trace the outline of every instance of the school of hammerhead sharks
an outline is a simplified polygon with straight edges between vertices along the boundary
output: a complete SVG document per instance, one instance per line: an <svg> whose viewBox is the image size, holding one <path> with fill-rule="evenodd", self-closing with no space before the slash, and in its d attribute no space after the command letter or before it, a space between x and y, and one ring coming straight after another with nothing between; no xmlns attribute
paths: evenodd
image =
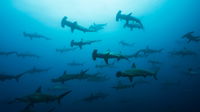
<svg viewBox="0 0 200 112"><path fill-rule="evenodd" d="M45 103L57 101L58 103L67 95L72 93L72 90L67 90L66 86L62 86L66 81L73 80L82 80L84 79L88 81L101 82L105 81L110 79L108 77L99 73L91 74L88 73L89 69L85 69L80 71L79 73L71 74L65 71L62 75L51 80L52 83L61 83L61 84L48 89L51 90L65 90L65 92L59 95L55 95L47 94L42 92L42 86L38 87L35 92L29 95L16 98L8 102L9 105L14 103L21 102L27 104L25 108L19 112L33 112L33 106L39 103ZM114 59L118 61L123 59L129 61L130 61L130 58L144 58L149 56L149 55L163 52L164 49L152 49L148 46L145 48L139 50L132 54L128 55L124 55L120 53L114 53L109 50L102 53L97 50L99 49L94 49L91 53L91 60L96 61L94 60L102 59L106 64L101 64L94 66L97 68L118 68L112 63L108 61ZM132 62L130 69L125 70L123 71L119 71L115 74L117 78L123 78L121 77L127 78L130 84L125 84L120 81L115 85L111 87L118 90L129 88L133 88L136 84L143 83L150 83L145 80L140 80L136 81L132 80L136 77L151 77L156 80L158 80L157 74L160 70L159 66L153 71L137 68L136 64ZM89 28L79 25L76 21L74 22L68 20L66 16L61 19L61 28L69 27L72 33L76 30L81 31L85 33L90 32L97 32L103 29L108 24L92 24ZM143 31L144 27L142 23L141 20L136 17L132 16L132 13L127 14L123 14L122 11L118 11L115 18L117 22L124 22L124 28L128 28L132 31L134 29L139 29ZM63 53L76 50L77 49L83 49L83 46L90 45L94 43L101 42L101 40L90 40L85 41L82 39L79 41L71 40L70 44L71 48L60 48L56 49L56 52ZM47 68L43 69L34 67L33 68L22 73L16 75L0 74L0 81L3 81L15 79L18 82L21 77L27 74L35 74L40 73L47 72L52 68ZM168 52L170 55L183 57L188 56L199 56L196 52L186 48L184 48L179 50ZM41 58L38 55L29 53L22 53L14 51L6 52L4 51L0 51L0 56L4 56L15 55L18 57L27 58L25 57L34 58ZM88 101L88 102L99 99L104 98L108 96L108 94L100 92L101 93L95 93L88 96L82 99L84 101ZM188 32L182 36L183 39L187 39L187 43L196 42L200 42L200 36L195 36L193 33L195 32ZM23 32L23 36L31 39L31 40L36 38L39 39L51 40L52 39L43 35L35 33L31 33ZM193 68L189 68L186 72L187 75L192 76L200 73ZM162 62L155 60L148 60L148 63L155 66L163 64ZM129 47L133 47L134 43L127 42L123 41L118 42L123 46ZM70 66L84 66L84 63L81 63L73 61L67 64ZM168 82L163 82L163 85L177 85L179 82ZM46 112L52 112L56 110L54 107Z"/></svg>

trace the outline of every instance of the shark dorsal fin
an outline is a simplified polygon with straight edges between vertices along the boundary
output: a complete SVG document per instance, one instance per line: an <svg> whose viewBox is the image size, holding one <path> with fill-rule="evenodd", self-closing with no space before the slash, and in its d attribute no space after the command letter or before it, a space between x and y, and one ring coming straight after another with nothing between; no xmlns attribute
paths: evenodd
<svg viewBox="0 0 200 112"><path fill-rule="evenodd" d="M132 14L132 12L127 15L129 16L133 15Z"/></svg>
<svg viewBox="0 0 200 112"><path fill-rule="evenodd" d="M134 62L131 67L132 68L136 68L136 64Z"/></svg>
<svg viewBox="0 0 200 112"><path fill-rule="evenodd" d="M104 58L104 60L106 63L107 65L108 63L108 58L106 58L108 57Z"/></svg>
<svg viewBox="0 0 200 112"><path fill-rule="evenodd" d="M89 69L85 69L87 70L81 70L80 74L84 75Z"/></svg>
<svg viewBox="0 0 200 112"><path fill-rule="evenodd" d="M40 86L36 89L35 93L41 93L42 92L41 89L42 91L42 86Z"/></svg>

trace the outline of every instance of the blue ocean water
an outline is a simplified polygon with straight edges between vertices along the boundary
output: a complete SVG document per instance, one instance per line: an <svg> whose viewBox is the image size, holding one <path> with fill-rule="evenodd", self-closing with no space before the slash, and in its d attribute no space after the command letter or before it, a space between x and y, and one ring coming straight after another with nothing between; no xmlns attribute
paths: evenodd
<svg viewBox="0 0 200 112"><path fill-rule="evenodd" d="M0 75L6 74L13 76L26 72L19 80L4 80L0 79L0 112L24 112L23 110L29 103L16 102L8 103L17 98L32 94L35 92L38 87L42 86L42 93L53 95L59 95L66 91L73 91L61 99L61 103L47 101L44 103L35 104L29 108L26 112L48 112L49 109L55 109L54 112L103 112L163 112L200 112L200 92L199 88L200 82L200 60L199 56L200 46L200 26L199 21L200 19L199 0L117 0L60 0L56 1L50 0L2 0L0 3L1 22L0 31ZM158 50L162 48L162 52L145 55L144 57L132 57L128 60L123 60L109 59L109 64L114 64L110 66L98 69L95 65L107 65L103 59L93 60L92 55L93 50L97 49L99 53L111 54L113 53L128 56L147 48ZM65 70L67 74L78 74L83 70L88 70L87 73L99 76L106 77L106 79L92 81L88 79L66 81L64 84L52 82L52 79L62 76ZM157 70L157 81L152 77L134 77L132 82L126 77L116 77L117 71L125 71L131 69L133 62L136 66L136 68L151 71ZM96 32L84 32L77 30L72 31L68 26L61 28L61 21L64 16L68 16L67 20L87 28L94 23L99 24L106 24L102 29ZM132 11L131 17L138 18L142 23L145 29L135 29L124 28L125 21L116 21L116 15L119 10L124 14L129 15ZM84 45L82 48L70 46L71 40L77 41L100 40L100 42ZM50 38L50 41L43 38L31 38L23 35L23 31L29 34L38 34ZM82 100L97 93L102 93L106 95L90 101ZM198 39L190 42L182 36L189 32L194 32L192 35ZM190 55L184 54L177 54L171 55L171 52L183 50L192 51ZM34 70L34 68L44 69L49 68L47 71L35 73L27 73L27 70ZM118 90L112 87L122 83L130 85L126 88ZM63 48L77 48L68 52L60 53L55 50ZM40 57L20 56L20 53L36 55ZM65 90L49 90L56 85ZM68 64L72 62L76 62L81 65L73 66ZM156 62L160 62L160 64L150 64L151 59ZM121 41L132 45L121 45ZM6 55L9 51L14 53ZM135 87L129 87L132 83Z"/></svg>

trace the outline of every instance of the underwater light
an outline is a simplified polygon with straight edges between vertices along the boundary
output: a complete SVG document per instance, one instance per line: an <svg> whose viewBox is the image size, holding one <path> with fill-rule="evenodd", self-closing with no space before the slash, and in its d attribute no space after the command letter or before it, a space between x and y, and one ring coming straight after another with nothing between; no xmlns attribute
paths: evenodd
<svg viewBox="0 0 200 112"><path fill-rule="evenodd" d="M161 4L164 0L39 0L41 1L35 0L17 0L13 1L13 3L16 8L27 13L29 15L41 21L46 23L48 21L46 20L54 21L59 19L64 16L69 16L73 19L78 19L82 21L94 20L98 21L102 19L112 17L118 10L122 10L127 12L135 12L133 13L139 15L143 16L146 13L153 10L156 6ZM47 23L51 23L53 22L49 22Z"/></svg>

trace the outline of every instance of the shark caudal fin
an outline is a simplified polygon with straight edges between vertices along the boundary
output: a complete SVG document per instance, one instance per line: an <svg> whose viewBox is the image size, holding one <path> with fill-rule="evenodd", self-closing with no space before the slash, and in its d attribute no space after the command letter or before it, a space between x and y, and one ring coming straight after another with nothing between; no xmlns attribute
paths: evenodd
<svg viewBox="0 0 200 112"><path fill-rule="evenodd" d="M94 51L93 49L92 58L94 60L96 60L97 54L97 49L95 49Z"/></svg>
<svg viewBox="0 0 200 112"><path fill-rule="evenodd" d="M60 100L65 96L72 92L72 90L68 91L58 96L57 99L57 100L60 105Z"/></svg>
<svg viewBox="0 0 200 112"><path fill-rule="evenodd" d="M106 57L105 56L104 60L107 65L108 63L108 58Z"/></svg>
<svg viewBox="0 0 200 112"><path fill-rule="evenodd" d="M19 79L26 73L22 73L17 75L16 74L15 78L18 83L19 81Z"/></svg>
<svg viewBox="0 0 200 112"><path fill-rule="evenodd" d="M158 80L157 75L159 71L159 69L158 69L154 72L153 77L155 80Z"/></svg>

